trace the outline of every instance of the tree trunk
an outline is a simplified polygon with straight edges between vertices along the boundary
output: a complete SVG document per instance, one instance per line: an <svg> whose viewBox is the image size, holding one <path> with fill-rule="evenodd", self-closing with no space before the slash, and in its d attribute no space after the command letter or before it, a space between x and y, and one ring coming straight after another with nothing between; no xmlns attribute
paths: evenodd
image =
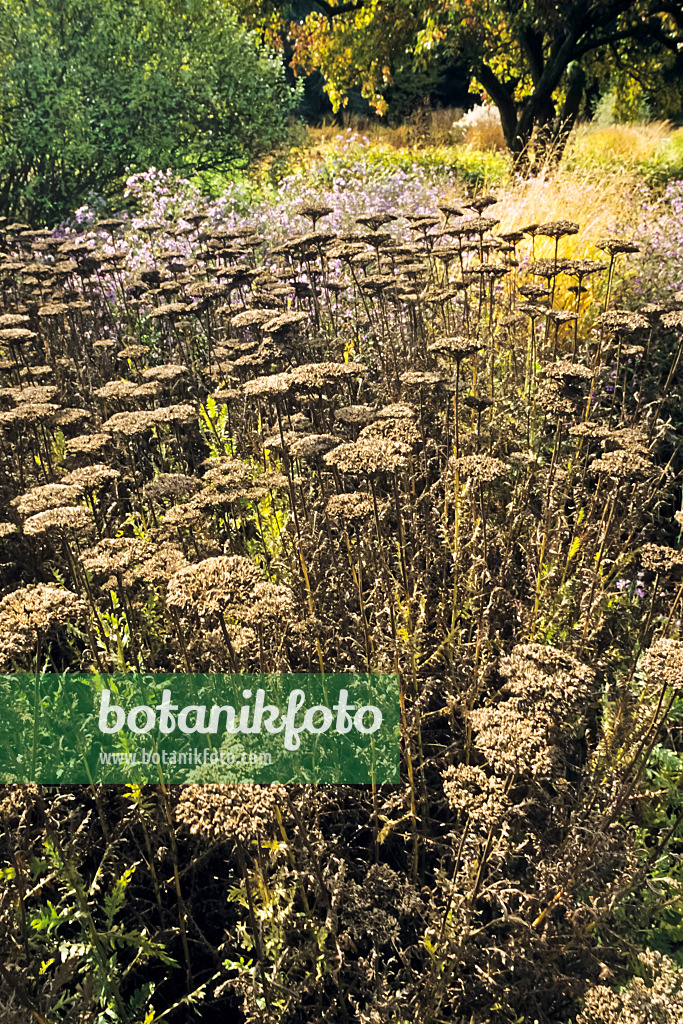
<svg viewBox="0 0 683 1024"><path fill-rule="evenodd" d="M576 61L568 66L568 83L566 99L559 116L537 128L534 143L534 161L537 171L544 167L550 170L556 169L562 159L570 135L578 115L586 84L586 73Z"/></svg>

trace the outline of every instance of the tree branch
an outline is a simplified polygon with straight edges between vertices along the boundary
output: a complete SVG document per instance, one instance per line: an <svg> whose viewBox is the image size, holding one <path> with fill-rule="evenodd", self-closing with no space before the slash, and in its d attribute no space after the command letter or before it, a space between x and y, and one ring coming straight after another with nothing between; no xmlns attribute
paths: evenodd
<svg viewBox="0 0 683 1024"><path fill-rule="evenodd" d="M352 12L360 9L364 6L365 0L352 0L336 5L329 3L328 0L314 0L316 6L320 8L321 13L325 15L330 20L334 17L343 14Z"/></svg>
<svg viewBox="0 0 683 1024"><path fill-rule="evenodd" d="M638 37L642 38L644 34L642 26L632 27L630 29L616 32L601 38L588 41L575 49L576 59L579 59L587 53L621 40Z"/></svg>
<svg viewBox="0 0 683 1024"><path fill-rule="evenodd" d="M539 81L544 69L543 46L543 41L541 36L538 32L534 32L531 28L526 27L520 32L519 39L520 43L528 58L532 79L535 84Z"/></svg>

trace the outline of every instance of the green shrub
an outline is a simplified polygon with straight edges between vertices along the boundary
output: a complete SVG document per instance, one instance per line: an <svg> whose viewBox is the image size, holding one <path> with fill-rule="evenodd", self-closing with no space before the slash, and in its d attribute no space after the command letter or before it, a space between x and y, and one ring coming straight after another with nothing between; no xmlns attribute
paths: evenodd
<svg viewBox="0 0 683 1024"><path fill-rule="evenodd" d="M254 33L246 32L219 0L0 0L0 214L53 222L80 203L93 188L101 191L120 179L126 169L143 170L152 165L182 170L211 171L248 163L249 159L283 140L297 94L287 85L280 57L261 48Z"/></svg>

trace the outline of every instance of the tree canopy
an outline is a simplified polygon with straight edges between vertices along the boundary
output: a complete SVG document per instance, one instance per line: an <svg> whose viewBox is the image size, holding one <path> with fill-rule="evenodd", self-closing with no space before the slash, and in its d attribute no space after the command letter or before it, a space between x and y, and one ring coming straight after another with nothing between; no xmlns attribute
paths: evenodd
<svg viewBox="0 0 683 1024"><path fill-rule="evenodd" d="M673 114L681 107L681 91L671 73L682 70L680 48L683 43L683 8L674 0L415 0L315 0L304 15L278 0L263 0L255 4L234 0L245 16L272 33L278 22L294 43L293 66L306 73L318 67L326 77L328 94L336 110L343 106L348 88L360 84L366 97L380 113L386 112L385 90L405 67L421 68L446 55L468 66L473 80L498 107L508 147L519 162L528 158L532 135L539 153L550 144L560 148L580 109L588 83L617 87L622 102L642 96L654 100Z"/></svg>
<svg viewBox="0 0 683 1024"><path fill-rule="evenodd" d="M100 191L130 168L139 171L152 165L179 170L215 170L243 162L281 140L297 97L286 81L282 57L263 46L257 33L246 30L220 0L0 0L0 213L53 221L78 204L93 189Z"/></svg>

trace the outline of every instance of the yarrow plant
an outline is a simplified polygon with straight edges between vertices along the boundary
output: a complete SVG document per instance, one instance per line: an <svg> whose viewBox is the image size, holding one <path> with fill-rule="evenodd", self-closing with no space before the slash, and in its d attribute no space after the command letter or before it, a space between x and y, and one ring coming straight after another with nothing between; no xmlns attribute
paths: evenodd
<svg viewBox="0 0 683 1024"><path fill-rule="evenodd" d="M292 175L258 194L241 183L214 200L159 169L129 177L130 212L49 232L3 223L0 262L0 422L4 503L0 526L0 695L9 705L16 673L36 681L34 706L69 718L65 688L40 683L63 672L208 674L387 673L400 676L401 786L267 787L239 756L239 734L222 740L245 785L224 787L213 763L198 764L186 789L147 788L131 773L128 792L9 789L2 803L0 942L10 978L21 977L19 1020L107 1019L128 1024L184 1018L192 1005L260 1024L300 1021L489 1023L611 1021L622 1003L602 990L643 974L638 952L680 935L681 852L680 759L683 571L680 432L683 306L664 275L655 302L642 303L627 286L642 243L629 232L587 231L567 210L533 211L533 189L502 194L466 187L454 172L380 167L354 139L334 174ZM122 934L97 903L132 867ZM44 864L46 835L60 858L58 920L50 887L33 884ZM94 956L108 986L87 987ZM118 720L129 707L119 695L108 708ZM76 924L89 940L69 952ZM12 721L0 740L12 744Z"/></svg>

